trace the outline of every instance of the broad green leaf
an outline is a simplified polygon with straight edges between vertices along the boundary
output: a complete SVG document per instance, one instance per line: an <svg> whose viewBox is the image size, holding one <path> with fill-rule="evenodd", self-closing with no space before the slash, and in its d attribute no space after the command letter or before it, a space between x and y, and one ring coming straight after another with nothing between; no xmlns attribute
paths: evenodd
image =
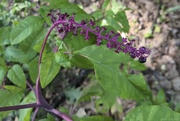
<svg viewBox="0 0 180 121"><path fill-rule="evenodd" d="M74 54L70 61L71 61L71 64L77 67L83 68L90 69L94 67L91 61L88 59L78 54Z"/></svg>
<svg viewBox="0 0 180 121"><path fill-rule="evenodd" d="M70 67L71 65L70 61L68 59L65 55L65 54L60 53L62 52L59 52L55 53L55 56L56 62L60 63L58 64L66 68Z"/></svg>
<svg viewBox="0 0 180 121"><path fill-rule="evenodd" d="M52 22L51 23L51 18L48 16L47 15L50 11L49 7L47 6L41 6L39 10L40 15L43 17L48 25L51 26Z"/></svg>
<svg viewBox="0 0 180 121"><path fill-rule="evenodd" d="M28 60L27 56L29 56L25 54L22 49L18 48L14 46L10 46L5 49L5 53L4 56L5 60L9 62L10 61L15 62L26 63Z"/></svg>
<svg viewBox="0 0 180 121"><path fill-rule="evenodd" d="M180 113L180 102L179 102L175 105L175 109L174 110L179 113Z"/></svg>
<svg viewBox="0 0 180 121"><path fill-rule="evenodd" d="M150 28L144 35L144 38L149 38L153 36L153 32Z"/></svg>
<svg viewBox="0 0 180 121"><path fill-rule="evenodd" d="M40 13L49 25L50 23L49 15L48 17L47 14L48 12L49 14L50 10L54 9L52 10L57 9L55 10L59 9L61 12L62 13L67 13L71 15L74 13L77 15L75 15L75 19L78 23L79 22L84 19L88 19L88 20L92 18L93 17L89 14L88 14L85 12L77 5L69 3L67 0L65 1L66 0L60 1L61 0L57 1L54 0L52 2L52 0L48 2L50 2L50 6L46 7L41 7L39 13L40 11Z"/></svg>
<svg viewBox="0 0 180 121"><path fill-rule="evenodd" d="M171 110L170 108L161 106L141 106L139 107L138 107L129 112L125 118L125 120L123 121L164 121L162 120L169 121L179 121L180 119L180 114Z"/></svg>
<svg viewBox="0 0 180 121"><path fill-rule="evenodd" d="M79 9L79 5L78 7L77 5L65 2L65 3L60 4L56 4L57 6L56 7L60 9L62 13L67 13L71 15L74 13L76 14L75 17L75 21L80 22L82 20L86 20L87 19L88 20L92 18L93 17L89 14L88 14L85 12L80 8ZM54 9L53 5L52 8ZM50 7L51 9L51 6Z"/></svg>
<svg viewBox="0 0 180 121"><path fill-rule="evenodd" d="M123 4L124 3L119 1L113 0L111 0L111 9L115 14L119 11L126 8L127 7Z"/></svg>
<svg viewBox="0 0 180 121"><path fill-rule="evenodd" d="M96 10L96 11L92 13L92 15L95 19L96 20L101 19L103 16L103 14L101 10Z"/></svg>
<svg viewBox="0 0 180 121"><path fill-rule="evenodd" d="M11 106L18 105L20 102L23 96L23 92L22 88L21 88L14 86L4 86L5 89L0 89L0 107ZM4 112L0 112L0 120L2 120L2 118L6 117L8 114L12 112L13 111L6 111Z"/></svg>
<svg viewBox="0 0 180 121"><path fill-rule="evenodd" d="M4 54L4 51L2 46L0 46L0 56Z"/></svg>
<svg viewBox="0 0 180 121"><path fill-rule="evenodd" d="M42 19L40 17L34 16L29 16L27 17L16 26L13 28L10 35L11 39L11 43L12 45L17 44L21 42L26 39L29 35L31 35L33 31L42 27L43 23Z"/></svg>
<svg viewBox="0 0 180 121"><path fill-rule="evenodd" d="M79 34L77 35L79 36L75 36L71 34L68 34L64 40L63 39L64 42L68 47L71 51L76 51L81 49L89 45L95 44L96 43L96 39L94 35L90 34L89 35L91 39L87 41L87 40L84 39L84 36L83 36ZM79 32L80 31L76 32L79 33Z"/></svg>
<svg viewBox="0 0 180 121"><path fill-rule="evenodd" d="M7 69L4 59L0 57L0 85L1 85L7 72Z"/></svg>
<svg viewBox="0 0 180 121"><path fill-rule="evenodd" d="M26 80L25 75L22 69L19 65L14 65L8 72L7 76L13 84L14 84L20 87L25 88L26 86Z"/></svg>
<svg viewBox="0 0 180 121"><path fill-rule="evenodd" d="M141 92L145 94L151 95L151 93L148 89L147 85L144 78L142 74L134 75L136 74L129 76L128 79L131 84L135 87L137 88L135 89L137 89Z"/></svg>
<svg viewBox="0 0 180 121"><path fill-rule="evenodd" d="M50 54L45 54L43 57L42 62L40 66L41 66L40 69L40 80L42 88L46 87L54 78L56 76L60 69L60 66L56 61L53 53L48 53Z"/></svg>
<svg viewBox="0 0 180 121"><path fill-rule="evenodd" d="M38 121L50 121L50 120L43 118L45 119L41 119Z"/></svg>
<svg viewBox="0 0 180 121"><path fill-rule="evenodd" d="M180 11L180 5L176 5L178 6L174 6L169 8L165 11L165 14L172 12Z"/></svg>
<svg viewBox="0 0 180 121"><path fill-rule="evenodd" d="M96 110L99 112L104 113L108 112L111 107L115 102L116 100L116 96L111 93L106 92L104 91L103 95L101 95L99 99L97 99L95 103L96 103Z"/></svg>
<svg viewBox="0 0 180 121"><path fill-rule="evenodd" d="M31 117L32 108L26 108L28 109L23 109L19 110L19 121L30 121ZM31 103L35 103L36 101L36 97L33 91L31 91L23 100L20 104L21 105Z"/></svg>
<svg viewBox="0 0 180 121"><path fill-rule="evenodd" d="M51 115L48 113L47 116L47 118L41 119L37 121L55 121L55 117ZM63 121L64 121L64 120L63 119Z"/></svg>
<svg viewBox="0 0 180 121"><path fill-rule="evenodd" d="M82 48L95 43L95 38L94 36L90 34L90 37L91 39L87 41L83 39L85 38L84 37L79 35L75 37L71 35L68 35L67 38L64 39L65 44L67 45L70 51L72 51L72 53L75 51L82 49ZM74 54L70 60L72 65L83 68L92 68L93 66L91 62L85 58L81 56Z"/></svg>
<svg viewBox="0 0 180 121"><path fill-rule="evenodd" d="M37 30L34 30L30 36L20 43L19 44L18 48L21 48L23 52L27 55L28 55L27 58L28 60L32 60L37 53L36 52L33 48L36 44L37 43L43 40L45 37L46 30L43 28L37 28Z"/></svg>
<svg viewBox="0 0 180 121"><path fill-rule="evenodd" d="M142 91L138 91L140 90L130 82L119 70L120 63L126 63L127 59L125 54L124 53L120 53L118 54L113 51L108 49L104 46L96 47L98 46L88 46L76 52L76 54L78 54L92 61L98 81L104 89L104 90L117 96L119 96L123 98L133 99L137 100L145 98L144 97L144 95Z"/></svg>
<svg viewBox="0 0 180 121"><path fill-rule="evenodd" d="M86 100L90 100L91 98L91 96L99 96L103 94L103 88L102 88L100 84L99 86L99 83L95 81L92 81L88 86L84 88L78 100L77 101L78 103Z"/></svg>
<svg viewBox="0 0 180 121"><path fill-rule="evenodd" d="M129 65L130 68L136 70L142 71L146 69L146 66L144 64L140 63L138 62L140 61L136 61L134 60L130 62Z"/></svg>
<svg viewBox="0 0 180 121"><path fill-rule="evenodd" d="M107 15L106 18L106 20L109 26L112 26L113 28L122 32L122 28L119 24L118 22L120 21L115 20L115 18L111 15Z"/></svg>
<svg viewBox="0 0 180 121"><path fill-rule="evenodd" d="M112 118L105 116L90 116L90 117L76 118L74 118L74 121L113 121Z"/></svg>
<svg viewBox="0 0 180 121"><path fill-rule="evenodd" d="M9 27L4 27L0 28L0 46L1 44L4 45L10 44L10 34L11 28Z"/></svg>
<svg viewBox="0 0 180 121"><path fill-rule="evenodd" d="M159 90L155 100L157 105L158 104L166 103L166 97L164 92L161 88L161 90Z"/></svg>
<svg viewBox="0 0 180 121"><path fill-rule="evenodd" d="M29 65L29 74L31 79L35 84L36 82L36 81L38 74L38 62L39 56L38 56L32 60Z"/></svg>
<svg viewBox="0 0 180 121"><path fill-rule="evenodd" d="M80 96L81 92L80 88L71 87L73 88L66 89L64 92L67 98L69 99L70 103L74 103Z"/></svg>
<svg viewBox="0 0 180 121"><path fill-rule="evenodd" d="M108 5L109 5L110 1L111 0L105 0L105 1L102 5L102 10L105 10Z"/></svg>
<svg viewBox="0 0 180 121"><path fill-rule="evenodd" d="M118 11L118 12L115 16L115 20L119 22L120 22L122 29L121 27L122 31L127 32L129 32L130 27L129 24L125 11L126 10L121 10L123 11Z"/></svg>

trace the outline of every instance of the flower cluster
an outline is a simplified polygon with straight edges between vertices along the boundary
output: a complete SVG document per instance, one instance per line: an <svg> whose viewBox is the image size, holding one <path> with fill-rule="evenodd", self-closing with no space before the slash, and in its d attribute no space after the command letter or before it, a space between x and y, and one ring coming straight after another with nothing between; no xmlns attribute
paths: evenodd
<svg viewBox="0 0 180 121"><path fill-rule="evenodd" d="M122 52L127 53L133 58L138 58L139 62L143 63L146 62L146 59L150 53L150 50L145 47L141 47L138 49L132 46L135 40L129 41L128 42L127 38L122 38L122 42L118 41L118 39L120 35L120 33L116 33L113 31L107 32L106 33L107 28L98 26L96 26L94 21L92 19L88 22L87 23L84 19L80 22L79 23L75 21L75 14L70 15L66 13L63 14L59 12L60 13L53 14L52 12L48 14L48 16L50 16L53 23L53 25L55 25L57 30L61 36L65 35L69 32L73 32L74 35L77 35L77 31L80 27L80 34L84 36L85 40L89 40L89 33L91 33L95 35L96 36L97 46L100 46L102 42L102 40L107 40L107 48L114 48L116 53ZM105 31L105 34L102 33L104 33Z"/></svg>

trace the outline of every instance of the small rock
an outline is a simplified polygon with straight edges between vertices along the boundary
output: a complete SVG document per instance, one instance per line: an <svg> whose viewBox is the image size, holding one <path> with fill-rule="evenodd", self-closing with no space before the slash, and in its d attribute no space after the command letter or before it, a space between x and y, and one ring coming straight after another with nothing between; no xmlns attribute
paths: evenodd
<svg viewBox="0 0 180 121"><path fill-rule="evenodd" d="M179 101L180 103L180 95L174 95L174 102L176 105Z"/></svg>
<svg viewBox="0 0 180 121"><path fill-rule="evenodd" d="M75 114L79 117L83 117L86 116L86 113L84 108L80 108L77 112L77 114Z"/></svg>
<svg viewBox="0 0 180 121"><path fill-rule="evenodd" d="M170 81L166 80L162 81L159 82L159 83L161 87L168 90L172 88L172 85Z"/></svg>
<svg viewBox="0 0 180 121"><path fill-rule="evenodd" d="M172 84L175 91L180 91L180 77L179 76L173 79L172 80Z"/></svg>
<svg viewBox="0 0 180 121"><path fill-rule="evenodd" d="M172 79L178 76L179 74L177 70L173 68L172 69L168 69L170 70L166 73L165 72L165 77L169 79Z"/></svg>
<svg viewBox="0 0 180 121"><path fill-rule="evenodd" d="M168 64L166 63L174 64L176 62L174 60L171 56L167 55L163 55L162 58L160 58L156 61L160 64Z"/></svg>

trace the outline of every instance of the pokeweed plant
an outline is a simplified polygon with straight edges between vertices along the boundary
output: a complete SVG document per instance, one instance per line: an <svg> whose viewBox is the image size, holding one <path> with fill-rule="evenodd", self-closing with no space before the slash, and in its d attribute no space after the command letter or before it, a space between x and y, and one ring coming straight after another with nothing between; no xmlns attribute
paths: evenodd
<svg viewBox="0 0 180 121"><path fill-rule="evenodd" d="M98 10L91 15L87 14L77 6L69 3L66 1L50 1L50 6L41 6L39 12L42 17L34 16L28 16L13 27L6 27L0 28L1 46L0 50L1 54L0 60L1 64L0 77L1 86L0 95L0 117L1 119L7 116L13 110L19 110L19 120L22 121L35 120L37 114L40 108L45 109L50 114L60 119L68 121L112 121L111 117L101 115L79 118L76 116L66 114L52 107L44 98L42 92L42 88L45 88L54 78L60 70L60 66L67 68L75 66L77 67L94 69L97 81L91 82L82 92L76 102L77 103L88 100L93 96L99 96L100 98L96 100L96 108L98 112L105 113L109 111L113 106L117 97L128 99L136 100L140 105L127 114L124 120L126 121L135 120L143 121L147 119L150 121L159 120L176 120L180 119L180 115L176 112L169 109L163 92L161 90L155 99L154 99L150 90L144 79L143 74L135 74L133 75L128 72L129 69L139 70L143 70L144 66L139 63L144 63L150 53L149 49L145 47L141 47L138 49L134 47L134 40L129 41L127 38L122 38L120 32L129 32L129 25L124 10L116 12L108 9L109 0L106 0L103 5L102 10ZM47 46L48 39L54 40L56 44L52 47ZM58 38L55 40L50 35L55 28ZM108 26L100 26L100 22L102 19L106 20ZM44 23L51 25L47 33ZM41 119L44 120L55 120L49 115L47 115L47 119ZM26 86L27 84L31 91L28 91ZM11 83L6 83L6 80L10 80ZM52 11L57 9L61 11ZM99 106L103 104L103 108ZM33 112L32 108L36 109ZM122 26L117 23L120 22ZM52 43L50 40L48 44ZM29 82L30 79L33 83Z"/></svg>

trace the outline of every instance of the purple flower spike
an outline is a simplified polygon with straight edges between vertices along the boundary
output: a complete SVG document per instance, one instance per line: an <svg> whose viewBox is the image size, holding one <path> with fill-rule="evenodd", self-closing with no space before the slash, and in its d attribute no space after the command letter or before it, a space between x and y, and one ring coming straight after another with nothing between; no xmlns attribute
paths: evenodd
<svg viewBox="0 0 180 121"><path fill-rule="evenodd" d="M95 22L91 19L88 23L84 20L83 20L79 23L75 21L75 14L69 16L69 14L65 13L66 14L58 13L59 14L54 16L53 13L49 13L48 16L50 16L52 21L57 28L58 31L61 37L63 34L64 36L68 33L71 32L75 35L77 35L77 30L80 29L80 34L83 35L85 40L89 40L90 37L89 34L90 33L94 34L97 37L96 42L97 42L96 45L99 46L101 45L103 39L107 41L106 47L110 49L116 49L114 50L117 54L118 53L122 52L127 53L133 58L138 58L139 62L143 63L147 61L146 60L151 51L145 47L141 47L138 49L137 50L134 46L133 48L133 44L135 41L134 39L130 41L129 42L127 38L122 38L122 40L120 43L118 40L120 33L117 33L113 31L108 32L107 31L105 35L101 32L103 32L107 30L107 28L98 26L95 26ZM58 16L59 18L56 17Z"/></svg>

